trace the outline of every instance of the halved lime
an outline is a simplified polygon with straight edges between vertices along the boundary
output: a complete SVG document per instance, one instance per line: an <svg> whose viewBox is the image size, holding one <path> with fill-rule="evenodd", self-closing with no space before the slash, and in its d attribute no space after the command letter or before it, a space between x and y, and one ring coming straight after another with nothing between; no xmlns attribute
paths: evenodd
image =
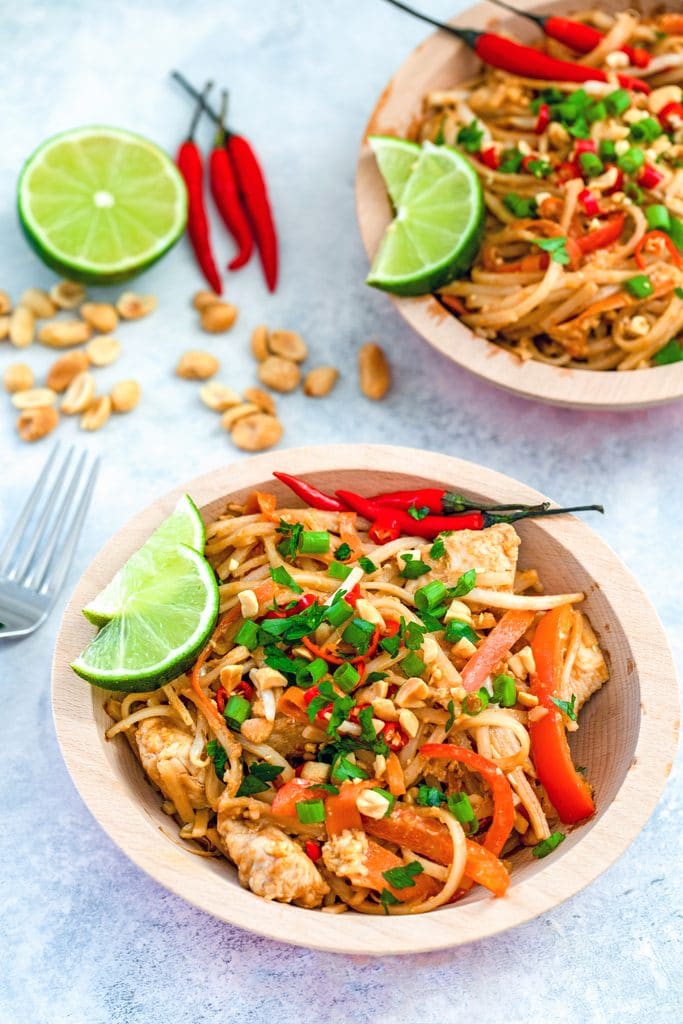
<svg viewBox="0 0 683 1024"><path fill-rule="evenodd" d="M467 159L451 147L424 143L413 171L404 187L395 218L385 232L367 280L372 286L404 296L427 294L466 272L473 262L479 247L484 224L484 207L482 187L475 170Z"/></svg>
<svg viewBox="0 0 683 1024"><path fill-rule="evenodd" d="M174 560L154 574L152 557L141 559L135 556L123 568L129 595L122 612L104 626L82 654L71 665L75 672L90 683L111 690L130 691L154 689L188 669L207 640L215 624L219 608L219 593L214 571L204 557L186 545L177 545Z"/></svg>
<svg viewBox="0 0 683 1024"><path fill-rule="evenodd" d="M187 197L185 185L171 158L157 146L139 135L118 128L92 126L71 130L49 138L27 159L18 181L18 213L26 237L44 262L66 277L96 284L115 283L134 276L161 257L183 234L187 217Z"/></svg>
<svg viewBox="0 0 683 1024"><path fill-rule="evenodd" d="M205 544L205 530L199 511L189 495L184 495L178 502L174 511L157 529L139 550L133 554L105 588L82 610L88 620L99 627L123 612L127 601L135 592L131 585L131 580L139 580L146 572L156 574L165 570L169 562L173 561L179 544L187 545L201 554Z"/></svg>
<svg viewBox="0 0 683 1024"><path fill-rule="evenodd" d="M368 135L368 142L372 149L394 208L399 206L405 187L421 153L421 147L417 144L397 137Z"/></svg>

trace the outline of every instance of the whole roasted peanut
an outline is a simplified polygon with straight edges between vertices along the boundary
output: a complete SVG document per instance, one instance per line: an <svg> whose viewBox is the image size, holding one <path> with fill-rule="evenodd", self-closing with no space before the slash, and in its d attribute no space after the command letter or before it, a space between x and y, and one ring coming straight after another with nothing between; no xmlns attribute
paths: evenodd
<svg viewBox="0 0 683 1024"><path fill-rule="evenodd" d="M187 380L207 380L218 372L220 365L218 359L210 353L200 350L190 350L182 354L176 368L176 374L180 377Z"/></svg>
<svg viewBox="0 0 683 1024"><path fill-rule="evenodd" d="M15 347L22 348L28 347L33 341L35 336L35 319L33 313L26 307L18 305L10 315L9 324L9 340Z"/></svg>
<svg viewBox="0 0 683 1024"><path fill-rule="evenodd" d="M36 319L47 319L55 315L58 308L47 292L41 289L35 288L30 288L23 292L20 300L20 304L31 310Z"/></svg>
<svg viewBox="0 0 683 1024"><path fill-rule="evenodd" d="M52 301L61 309L72 310L76 308L85 300L86 294L86 288L80 283L67 280L62 280L52 287L49 294Z"/></svg>
<svg viewBox="0 0 683 1024"><path fill-rule="evenodd" d="M106 303L84 303L79 310L81 317L97 331L103 334L108 334L114 330L118 324L119 318L116 310L113 305Z"/></svg>
<svg viewBox="0 0 683 1024"><path fill-rule="evenodd" d="M238 311L237 307L229 303L221 302L216 302L206 306L201 310L200 317L200 325L203 330L209 333L222 333L228 331L234 324L238 315Z"/></svg>
<svg viewBox="0 0 683 1024"><path fill-rule="evenodd" d="M284 393L295 390L301 380L301 371L299 366L295 363L277 356L270 356L258 366L258 377L263 384L272 389Z"/></svg>
<svg viewBox="0 0 683 1024"><path fill-rule="evenodd" d="M141 388L137 381L131 379L127 379L119 382L113 387L110 395L112 410L117 413L127 413L133 409L138 405L141 395Z"/></svg>
<svg viewBox="0 0 683 1024"><path fill-rule="evenodd" d="M257 405L248 402L244 402L225 411L221 418L221 426L228 431L232 430L236 422L245 417L259 413L259 409Z"/></svg>
<svg viewBox="0 0 683 1024"><path fill-rule="evenodd" d="M156 297L150 295L146 296L140 296L131 292L125 292L119 298L116 304L116 309L119 315L124 319L130 320L142 318L152 312L157 307L157 301Z"/></svg>
<svg viewBox="0 0 683 1024"><path fill-rule="evenodd" d="M232 407L240 404L241 400L238 393L228 386L217 381L210 381L201 388L199 393L201 401L209 408L218 412L222 412Z"/></svg>
<svg viewBox="0 0 683 1024"><path fill-rule="evenodd" d="M274 398L269 394L261 389L256 387L250 387L244 390L244 398L258 407L260 411L265 412L271 415L276 415L276 406Z"/></svg>
<svg viewBox="0 0 683 1024"><path fill-rule="evenodd" d="M103 427L110 417L112 409L112 404L109 394L95 397L81 417L80 422L80 428L89 431L95 431Z"/></svg>
<svg viewBox="0 0 683 1024"><path fill-rule="evenodd" d="M59 423L59 414L53 406L48 406L24 410L17 419L17 429L22 440L30 442L38 440L50 433Z"/></svg>
<svg viewBox="0 0 683 1024"><path fill-rule="evenodd" d="M92 374L88 372L80 372L71 382L61 403L61 411L68 415L83 413L88 408L95 398L96 388L95 380Z"/></svg>
<svg viewBox="0 0 683 1024"><path fill-rule="evenodd" d="M221 301L220 296L209 290L200 290L193 295L192 305L197 311L201 311L207 306Z"/></svg>
<svg viewBox="0 0 683 1024"><path fill-rule="evenodd" d="M307 358L308 352L307 346L302 338L297 332L279 329L271 331L268 338L268 345L271 353L294 362L302 362Z"/></svg>
<svg viewBox="0 0 683 1024"><path fill-rule="evenodd" d="M258 413L241 419L236 423L231 433L231 438L237 447L246 451L259 451L269 448L278 443L283 433L282 423L277 418L266 414Z"/></svg>
<svg viewBox="0 0 683 1024"><path fill-rule="evenodd" d="M89 342L85 350L90 361L94 366L101 367L109 365L118 359L121 353L121 346L118 340L114 337L110 335L100 335Z"/></svg>
<svg viewBox="0 0 683 1024"><path fill-rule="evenodd" d="M324 397L333 389L337 381L339 374L336 368L329 366L320 366L309 371L304 380L303 389L306 395L312 397Z"/></svg>
<svg viewBox="0 0 683 1024"><path fill-rule="evenodd" d="M251 337L251 345L252 353L258 362L263 362L268 358L269 352L268 342L269 334L268 328L264 325L259 325L253 331Z"/></svg>
<svg viewBox="0 0 683 1024"><path fill-rule="evenodd" d="M4 389L11 394L27 390L33 388L34 382L34 373L28 365L20 363L15 363L6 367L3 377Z"/></svg>
<svg viewBox="0 0 683 1024"><path fill-rule="evenodd" d="M384 352L379 345L369 342L362 346L358 355L358 360L360 387L363 393L372 400L380 400L385 396L391 384L391 371Z"/></svg>
<svg viewBox="0 0 683 1024"><path fill-rule="evenodd" d="M1 289L0 290L0 315L4 315L10 312L12 308L12 304L11 299L7 292Z"/></svg>
<svg viewBox="0 0 683 1024"><path fill-rule="evenodd" d="M0 341L3 341L7 339L9 335L10 325L10 315L0 315Z"/></svg>
<svg viewBox="0 0 683 1024"><path fill-rule="evenodd" d="M56 392L60 393L66 390L76 376L88 368L89 364L89 358L85 351L77 350L66 354L56 360L50 369L47 378L47 386Z"/></svg>
<svg viewBox="0 0 683 1024"><path fill-rule="evenodd" d="M31 388L26 390L16 391L12 397L12 403L16 408L21 410L44 407L54 405L57 397L54 391L48 388Z"/></svg>
<svg viewBox="0 0 683 1024"><path fill-rule="evenodd" d="M90 339L92 332L91 326L82 320L73 319L48 323L39 328L38 337L39 342L47 347L58 348L67 348L82 344Z"/></svg>

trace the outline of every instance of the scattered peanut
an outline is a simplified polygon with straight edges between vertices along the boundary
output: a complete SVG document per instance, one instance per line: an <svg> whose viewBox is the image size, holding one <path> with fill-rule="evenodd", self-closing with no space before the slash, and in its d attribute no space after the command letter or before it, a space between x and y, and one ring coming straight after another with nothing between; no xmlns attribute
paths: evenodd
<svg viewBox="0 0 683 1024"><path fill-rule="evenodd" d="M283 393L295 390L300 383L301 371L297 364L278 356L269 356L259 365L258 376L261 382L272 389Z"/></svg>
<svg viewBox="0 0 683 1024"><path fill-rule="evenodd" d="M323 397L330 393L337 381L339 374L335 367L327 366L320 366L309 371L304 380L303 390L306 395L312 397Z"/></svg>
<svg viewBox="0 0 683 1024"><path fill-rule="evenodd" d="M9 313L12 308L12 304L11 299L7 292L1 289L0 290L0 315L4 315Z"/></svg>
<svg viewBox="0 0 683 1024"><path fill-rule="evenodd" d="M125 292L119 298L116 304L116 309L121 317L127 320L139 319L151 313L157 307L157 299L153 296L140 296L131 292Z"/></svg>
<svg viewBox="0 0 683 1024"><path fill-rule="evenodd" d="M273 730L274 726L272 722L257 718L249 718L242 723L240 730L243 736L250 742L259 744L266 742Z"/></svg>
<svg viewBox="0 0 683 1024"><path fill-rule="evenodd" d="M104 334L107 334L114 330L118 324L119 318L116 310L113 305L106 303L86 303L81 306L80 311L81 317L97 331Z"/></svg>
<svg viewBox="0 0 683 1024"><path fill-rule="evenodd" d="M59 414L53 406L25 409L20 415L17 421L17 429L22 440L30 442L38 440L50 433L57 425L59 421Z"/></svg>
<svg viewBox="0 0 683 1024"><path fill-rule="evenodd" d="M22 348L28 347L33 341L35 336L35 320L32 312L26 307L19 305L15 309L10 316L9 323L9 340L15 347Z"/></svg>
<svg viewBox="0 0 683 1024"><path fill-rule="evenodd" d="M219 296L210 290L200 290L193 295L192 306L198 311L202 311L207 306L221 301Z"/></svg>
<svg viewBox="0 0 683 1024"><path fill-rule="evenodd" d="M187 380L207 380L218 372L220 365L218 359L210 353L200 350L190 350L182 354L176 368L176 374L180 377Z"/></svg>
<svg viewBox="0 0 683 1024"><path fill-rule="evenodd" d="M228 386L217 381L212 381L202 387L199 392L201 401L209 408L218 412L223 412L231 407L239 405L241 401L240 397L236 391Z"/></svg>
<svg viewBox="0 0 683 1024"><path fill-rule="evenodd" d="M133 409L138 405L141 395L141 388L137 381L130 379L118 382L113 388L110 395L112 410L117 413L127 413Z"/></svg>
<svg viewBox="0 0 683 1024"><path fill-rule="evenodd" d="M283 432L283 426L277 418L266 414L259 413L239 420L232 431L231 438L238 448L247 451L260 451L271 447L279 441Z"/></svg>
<svg viewBox="0 0 683 1024"><path fill-rule="evenodd" d="M16 391L12 397L12 404L18 409L23 410L44 407L54 405L57 397L54 391L48 388L31 388L26 390Z"/></svg>
<svg viewBox="0 0 683 1024"><path fill-rule="evenodd" d="M268 329L264 324L256 327L252 333L251 340L251 346L253 355L258 362L262 362L266 360L269 354L268 341L269 334Z"/></svg>
<svg viewBox="0 0 683 1024"><path fill-rule="evenodd" d="M54 316L57 311L57 306L50 297L44 290L36 288L30 288L23 293L20 300L20 304L30 310L36 319L46 319Z"/></svg>
<svg viewBox="0 0 683 1024"><path fill-rule="evenodd" d="M244 398L248 401L253 403L258 407L260 411L267 413L271 415L276 415L276 406L274 398L269 394L261 389L256 387L250 387L244 390Z"/></svg>
<svg viewBox="0 0 683 1024"><path fill-rule="evenodd" d="M209 333L222 333L228 331L234 324L238 315L238 311L237 307L229 303L221 302L215 302L204 307L200 313L200 324L202 329Z"/></svg>
<svg viewBox="0 0 683 1024"><path fill-rule="evenodd" d="M111 364L118 359L122 351L121 345L117 339L111 335L104 334L96 337L89 342L85 350L90 361L94 366L103 367Z"/></svg>
<svg viewBox="0 0 683 1024"><path fill-rule="evenodd" d="M71 310L76 308L83 302L86 297L86 291L84 286L80 283L67 280L62 280L52 287L49 294L52 301L61 309Z"/></svg>
<svg viewBox="0 0 683 1024"><path fill-rule="evenodd" d="M362 346L358 355L359 378L361 391L369 398L373 400L380 400L385 396L391 384L391 371L384 352L379 345L369 342Z"/></svg>
<svg viewBox="0 0 683 1024"><path fill-rule="evenodd" d="M80 422L81 429L89 431L95 431L103 427L110 417L112 409L111 399L109 395L104 395L95 398L88 407L81 417Z"/></svg>
<svg viewBox="0 0 683 1024"><path fill-rule="evenodd" d="M252 403L245 402L237 405L225 411L221 418L221 426L226 430L230 431L239 420L247 416L250 416L259 412L258 406Z"/></svg>
<svg viewBox="0 0 683 1024"><path fill-rule="evenodd" d="M302 362L307 358L308 350L304 341L298 333L288 330L275 330L269 333L268 344L271 353L294 362Z"/></svg>
<svg viewBox="0 0 683 1024"><path fill-rule="evenodd" d="M38 341L45 346L56 348L67 348L82 344L90 339L92 332L90 325L81 320L73 319L48 323L40 328L38 334Z"/></svg>
<svg viewBox="0 0 683 1024"><path fill-rule="evenodd" d="M96 386L95 380L92 374L88 372L81 372L75 376L69 385L61 404L61 411L68 415L83 413L90 405L95 398Z"/></svg>
<svg viewBox="0 0 683 1024"><path fill-rule="evenodd" d="M47 386L57 393L64 392L76 376L88 368L90 361L85 351L77 350L68 353L57 359L50 369L47 378Z"/></svg>
<svg viewBox="0 0 683 1024"><path fill-rule="evenodd" d="M28 365L20 363L15 363L6 367L3 377L4 389L11 394L18 392L25 391L32 388L34 383L34 373Z"/></svg>
<svg viewBox="0 0 683 1024"><path fill-rule="evenodd" d="M3 341L7 339L9 335L10 323L10 315L0 315L0 341Z"/></svg>

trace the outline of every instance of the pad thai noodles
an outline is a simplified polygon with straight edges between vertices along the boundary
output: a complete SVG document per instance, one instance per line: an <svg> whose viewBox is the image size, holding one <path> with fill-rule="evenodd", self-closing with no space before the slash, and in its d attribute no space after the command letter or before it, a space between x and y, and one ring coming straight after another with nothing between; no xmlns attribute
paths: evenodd
<svg viewBox="0 0 683 1024"><path fill-rule="evenodd" d="M525 358L556 365L594 370L634 370L683 360L683 182L683 14L662 14L645 18L631 11L612 15L591 8L572 17L602 32L598 46L580 55L547 36L537 45L549 55L606 71L607 81L568 82L521 77L487 67L474 80L425 96L423 116L412 138L450 144L468 156L479 173L484 190L487 215L483 245L468 276L441 289L442 303L478 334ZM640 88L624 88L617 76L638 78Z"/></svg>
<svg viewBox="0 0 683 1024"><path fill-rule="evenodd" d="M551 853L564 838L565 828L591 817L595 809L590 781L572 761L565 733L575 730L581 707L608 678L606 662L582 606L583 593L546 594L534 567L518 568L519 537L510 519L556 512L543 505L516 513L508 506L469 505L463 497L436 490L380 496L387 514L371 524L347 508L355 496L340 491L341 501L308 487L309 506L277 508L273 493L255 493L242 505L231 504L208 528L205 552L219 579L221 613L212 636L189 672L151 692L110 695L105 708L114 721L106 736L128 741L190 850L201 856L223 857L236 866L241 884L259 896L329 913L406 914L425 912L460 899L476 885L501 898L509 887L510 855L529 846L537 858ZM439 532L444 517L429 514L435 505L451 514L449 531ZM413 522L414 533L386 527Z"/></svg>

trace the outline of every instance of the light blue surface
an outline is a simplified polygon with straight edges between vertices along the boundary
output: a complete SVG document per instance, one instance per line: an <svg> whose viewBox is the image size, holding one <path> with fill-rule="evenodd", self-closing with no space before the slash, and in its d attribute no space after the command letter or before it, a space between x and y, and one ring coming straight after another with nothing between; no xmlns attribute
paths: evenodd
<svg viewBox="0 0 683 1024"><path fill-rule="evenodd" d="M319 404L296 394L280 400L287 446L338 441L388 441L460 455L513 475L565 503L604 501L609 515L592 524L641 580L664 621L681 665L681 406L617 416L549 409L494 391L436 355L400 322L387 298L362 286L366 263L355 224L353 185L357 147L371 106L393 70L424 35L420 25L374 0L270 0L188 4L176 0L34 3L2 4L3 65L0 88L3 129L0 151L0 285L16 297L26 287L54 280L25 246L14 217L14 186L22 160L47 134L85 122L108 122L141 131L173 150L185 131L191 108L167 76L175 65L199 83L207 74L232 88L232 121L252 138L266 165L282 238L282 277L277 296L267 296L256 264L229 281L228 293L241 309L234 332L213 339L199 333L188 299L200 284L185 242L134 287L158 295L161 308L148 320L121 328L122 360L97 375L104 385L131 375L141 381L145 397L140 409L89 438L68 422L59 433L105 453L105 466L70 580L70 589L102 543L128 518L174 484L239 456L198 400L196 386L173 377L172 368L183 349L203 346L221 355L223 380L241 389L255 382L247 336L259 321L299 329L310 344L314 362L340 365L344 377L332 397ZM3 824L0 832L0 1019L3 1024L198 1022L456 1022L466 1017L483 1022L650 1022L669 1024L682 1019L681 772L674 773L659 809L627 854L595 884L559 909L514 932L457 951L380 961L326 955L275 944L217 922L164 891L128 862L93 822L67 776L54 736L48 695L50 656L66 594L47 625L28 641L0 646L1 686L12 697L0 716ZM0 536L5 532L45 457L48 445L26 446L15 439L11 406L0 401ZM355 348L372 337L389 351L396 382L388 400L373 404L359 397L355 377ZM25 359L43 373L53 354L34 347ZM457 3L432 0L429 11L447 16ZM18 354L1 344L0 373ZM231 251L221 232L216 234L221 260Z"/></svg>

